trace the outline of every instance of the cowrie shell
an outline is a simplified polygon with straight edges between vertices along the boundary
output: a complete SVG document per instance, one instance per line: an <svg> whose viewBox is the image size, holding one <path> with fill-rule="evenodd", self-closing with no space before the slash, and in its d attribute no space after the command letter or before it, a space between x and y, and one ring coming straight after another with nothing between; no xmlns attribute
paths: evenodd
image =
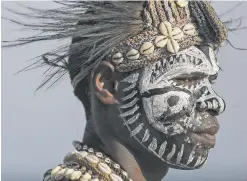
<svg viewBox="0 0 247 181"><path fill-rule="evenodd" d="M196 31L195 26L191 23L186 24L183 28L183 30L184 34L189 35L191 36L196 35Z"/></svg>
<svg viewBox="0 0 247 181"><path fill-rule="evenodd" d="M128 177L128 173L124 171L122 171L122 174L126 177Z"/></svg>
<svg viewBox="0 0 247 181"><path fill-rule="evenodd" d="M54 178L55 174L60 170L62 169L61 166L58 166L54 168L51 172L51 177Z"/></svg>
<svg viewBox="0 0 247 181"><path fill-rule="evenodd" d="M89 148L88 151L88 152L93 153L94 152L93 148Z"/></svg>
<svg viewBox="0 0 247 181"><path fill-rule="evenodd" d="M111 180L114 181L123 181L123 179L117 175L112 173L110 175Z"/></svg>
<svg viewBox="0 0 247 181"><path fill-rule="evenodd" d="M89 153L85 151L82 151L78 152L78 153L81 158L82 158L86 157L88 154Z"/></svg>
<svg viewBox="0 0 247 181"><path fill-rule="evenodd" d="M97 178L93 178L95 179L90 179L90 181L99 181L99 179Z"/></svg>
<svg viewBox="0 0 247 181"><path fill-rule="evenodd" d="M179 7L184 7L188 5L188 0L177 0L176 3Z"/></svg>
<svg viewBox="0 0 247 181"><path fill-rule="evenodd" d="M164 36L157 36L154 41L155 45L160 48L162 48L166 46L168 39Z"/></svg>
<svg viewBox="0 0 247 181"><path fill-rule="evenodd" d="M121 53L117 53L113 55L112 60L116 65L120 64L123 60L123 55Z"/></svg>
<svg viewBox="0 0 247 181"><path fill-rule="evenodd" d="M184 35L181 29L177 27L175 27L172 31L172 33L171 34L173 39L178 40L182 39Z"/></svg>
<svg viewBox="0 0 247 181"><path fill-rule="evenodd" d="M120 169L120 165L119 164L115 164L112 166L116 169Z"/></svg>
<svg viewBox="0 0 247 181"><path fill-rule="evenodd" d="M96 156L100 158L104 157L102 156L104 155L100 152L96 152Z"/></svg>
<svg viewBox="0 0 247 181"><path fill-rule="evenodd" d="M130 60L134 60L138 59L140 55L138 51L136 49L132 49L129 51L128 52L126 55L126 57Z"/></svg>
<svg viewBox="0 0 247 181"><path fill-rule="evenodd" d="M173 39L169 39L167 43L167 50L171 53L177 53L178 52L180 47L178 43L174 40Z"/></svg>
<svg viewBox="0 0 247 181"><path fill-rule="evenodd" d="M94 155L88 155L84 158L90 163L93 164L97 164L99 162L99 158Z"/></svg>
<svg viewBox="0 0 247 181"><path fill-rule="evenodd" d="M65 173L67 169L62 169L58 171L55 176L55 180L60 180L64 177L64 173Z"/></svg>
<svg viewBox="0 0 247 181"><path fill-rule="evenodd" d="M78 180L81 176L82 175L81 171L75 171L70 175L70 179L73 180Z"/></svg>
<svg viewBox="0 0 247 181"><path fill-rule="evenodd" d="M64 176L68 179L70 178L70 175L75 171L72 169L67 169L65 173L64 172Z"/></svg>
<svg viewBox="0 0 247 181"><path fill-rule="evenodd" d="M86 174L82 175L82 178L86 180L87 180L91 179L91 175L88 173L84 173Z"/></svg>
<svg viewBox="0 0 247 181"><path fill-rule="evenodd" d="M43 181L51 181L51 176L49 175L47 175L44 179Z"/></svg>
<svg viewBox="0 0 247 181"><path fill-rule="evenodd" d="M109 175L111 173L111 169L107 164L103 163L99 163L98 166L99 170L103 173Z"/></svg>
<svg viewBox="0 0 247 181"><path fill-rule="evenodd" d="M170 22L166 21L162 22L161 22L159 26L159 29L162 34L167 37L167 36L171 35L172 30L172 26Z"/></svg>
<svg viewBox="0 0 247 181"><path fill-rule="evenodd" d="M152 54L154 51L154 45L150 42L146 42L141 46L140 51L140 53L145 55Z"/></svg>

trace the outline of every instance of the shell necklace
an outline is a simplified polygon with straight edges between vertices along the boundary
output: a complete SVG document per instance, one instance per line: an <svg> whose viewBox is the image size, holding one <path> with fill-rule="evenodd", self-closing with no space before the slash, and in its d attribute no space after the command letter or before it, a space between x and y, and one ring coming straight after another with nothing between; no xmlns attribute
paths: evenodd
<svg viewBox="0 0 247 181"><path fill-rule="evenodd" d="M108 157L102 153L97 151L92 148L90 148L86 145L84 145L80 142L74 140L73 144L76 150L67 154L64 159L64 163L57 166L53 169L48 170L44 175L43 181L58 181L64 178L68 180L75 181L133 181L128 175L120 166L120 165L116 163Z"/></svg>

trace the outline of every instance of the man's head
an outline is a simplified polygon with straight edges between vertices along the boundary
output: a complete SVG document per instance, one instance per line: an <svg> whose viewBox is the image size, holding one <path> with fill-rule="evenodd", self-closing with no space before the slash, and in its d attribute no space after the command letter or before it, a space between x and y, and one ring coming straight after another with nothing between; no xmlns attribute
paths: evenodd
<svg viewBox="0 0 247 181"><path fill-rule="evenodd" d="M215 116L223 112L225 108L224 102L214 91L212 87L212 83L217 77L219 69L214 53L210 47L196 47L194 46L153 63L143 68L126 73L118 72L112 61L104 61L99 64L92 74L90 81L91 107L92 121L94 121L96 134L105 142L110 138L115 139L128 147L132 151L140 147L146 152L150 153L172 167L182 169L196 169L203 165L207 159L209 150L214 147L215 141L215 135L219 129L219 125Z"/></svg>
<svg viewBox="0 0 247 181"><path fill-rule="evenodd" d="M75 93L83 103L86 109L89 130L95 134L105 145L114 140L124 145L133 154L144 153L149 155L170 167L182 169L195 169L201 167L207 159L209 151L215 145L215 135L219 129L219 125L216 116L223 112L225 108L225 103L215 92L212 87L212 83L217 78L219 67L213 50L226 38L225 28L220 21L215 19L215 14L211 12L209 4L201 2L179 3L164 4L164 14L171 7L171 11L179 10L179 17L167 15L165 22L160 18L159 1L149 1L141 14L146 28L141 32L122 41L111 49L104 57L102 61L94 66L90 74L82 79L80 73L72 77L72 83L75 88ZM214 23L216 31L200 28L206 25L207 21L209 27ZM198 7L200 12L210 15L198 17L198 12L193 11L193 7ZM81 60L77 57L70 57L71 65ZM185 17L186 13L195 19L189 20ZM204 25L198 24L201 20ZM177 9L172 7L176 5Z"/></svg>

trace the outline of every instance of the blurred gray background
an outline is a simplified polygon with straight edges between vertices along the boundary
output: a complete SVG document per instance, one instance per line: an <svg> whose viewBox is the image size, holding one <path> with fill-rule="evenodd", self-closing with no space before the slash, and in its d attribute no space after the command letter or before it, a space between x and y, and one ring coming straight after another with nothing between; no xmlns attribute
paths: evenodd
<svg viewBox="0 0 247 181"><path fill-rule="evenodd" d="M71 144L72 140L81 140L83 133L85 122L83 107L73 94L68 76L58 85L54 88L47 91L41 90L35 93L34 91L38 86L42 80L42 74L43 70L39 69L32 71L15 75L18 70L26 66L29 62L25 61L51 49L60 42L42 42L23 47L8 49L2 49L2 181L28 181L41 180L44 172L62 161L64 155L73 149ZM165 180L170 181L247 181L247 132L246 105L247 97L246 93L247 63L246 57L247 51L241 51L233 49L228 45L219 52L218 57L223 70L220 74L216 85L215 85L217 92L227 101L227 108L225 113L219 117L221 128L218 134L216 146L210 154L208 162L201 170L191 171L170 170ZM27 36L31 32L25 31L19 31L18 28L11 23L2 20L2 40L12 39L16 37ZM247 30L230 33L229 38L233 44L239 47L247 47ZM247 17L247 2L245 2L234 11L222 17L223 20L229 20L233 18L238 18L243 16ZM224 2L212 2L219 15L234 6L239 2ZM22 2L33 7L48 8L56 7L57 5L51 2L33 2ZM13 2L2 2L2 6L18 9L19 7ZM2 16L12 16L2 8ZM247 25L246 19L242 25ZM19 20L19 17L13 16Z"/></svg>

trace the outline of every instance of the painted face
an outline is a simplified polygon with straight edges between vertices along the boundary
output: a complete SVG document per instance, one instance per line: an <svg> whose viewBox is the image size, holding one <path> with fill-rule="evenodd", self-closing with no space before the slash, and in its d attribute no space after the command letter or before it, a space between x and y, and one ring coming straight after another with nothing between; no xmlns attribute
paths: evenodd
<svg viewBox="0 0 247 181"><path fill-rule="evenodd" d="M135 71L120 82L126 86L123 90L125 96L122 98L122 102L119 107L120 115L129 131L131 136L133 137L146 149L174 168L185 169L196 169L203 165L207 159L210 148L214 147L215 141L215 135L219 129L219 125L215 116L223 112L225 108L224 102L214 91L211 84L212 80L216 79L219 69L213 50L208 47L201 48L201 50L196 47L190 47L190 48L156 62L140 71Z"/></svg>

